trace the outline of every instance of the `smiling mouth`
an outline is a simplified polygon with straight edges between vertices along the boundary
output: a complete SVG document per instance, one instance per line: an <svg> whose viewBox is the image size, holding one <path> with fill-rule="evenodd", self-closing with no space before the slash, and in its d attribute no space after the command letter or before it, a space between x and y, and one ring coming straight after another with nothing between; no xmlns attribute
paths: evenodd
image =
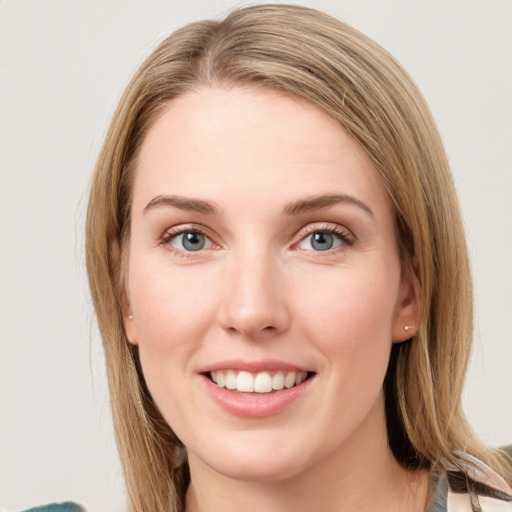
<svg viewBox="0 0 512 512"><path fill-rule="evenodd" d="M315 373L300 371L283 371L251 373L247 371L227 370L219 370L206 373L206 376L219 387L242 393L269 393L298 386L303 382L311 377Z"/></svg>

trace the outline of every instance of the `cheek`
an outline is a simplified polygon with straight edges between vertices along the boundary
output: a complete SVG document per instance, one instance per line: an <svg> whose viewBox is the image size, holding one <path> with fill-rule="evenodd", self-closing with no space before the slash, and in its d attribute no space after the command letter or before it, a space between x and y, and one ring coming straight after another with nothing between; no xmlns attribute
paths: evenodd
<svg viewBox="0 0 512 512"><path fill-rule="evenodd" d="M392 342L394 304L399 285L399 270L386 272L384 266L380 272L355 272L345 269L338 270L325 277L317 277L313 286L296 290L295 295L302 301L296 305L298 311L303 311L301 329L325 356L329 370L346 396L351 396L360 399L364 395L372 399L380 389L387 368Z"/></svg>
<svg viewBox="0 0 512 512"><path fill-rule="evenodd" d="M167 268L163 265L156 265L150 266L134 259L130 276L130 300L137 323L137 329L139 337L139 344L154 344L166 346L182 342L187 342L187 338L192 337L200 333L203 326L202 320L208 317L212 309L214 294L211 284L211 280L205 279L202 272L190 268ZM142 273L139 269L146 269Z"/></svg>
<svg viewBox="0 0 512 512"><path fill-rule="evenodd" d="M304 285L294 287L293 296L297 298L296 310L305 312L303 316L309 320L319 336L326 339L339 338L351 343L358 343L384 337L391 341L395 304L399 286L399 270L386 272L383 268L381 272L357 272L352 269L332 269L330 272L316 275Z"/></svg>
<svg viewBox="0 0 512 512"><path fill-rule="evenodd" d="M183 410L182 398L189 395L188 376L193 370L194 355L200 350L211 315L212 305L212 291L204 284L204 277L198 272L191 272L187 269L171 270L161 265L149 266L134 258L130 276L130 287L131 303L137 329L137 340L141 364L148 389L167 422L175 427L182 422L181 415L175 412Z"/></svg>
<svg viewBox="0 0 512 512"><path fill-rule="evenodd" d="M214 293L212 287L207 285L203 274L188 268L170 270L162 265L151 266L134 258L130 273L130 297L137 330L137 340L141 362L147 384L157 403L171 399L169 390L179 388L183 381L183 375L191 371L191 365L194 360L194 354L200 350L212 316Z"/></svg>

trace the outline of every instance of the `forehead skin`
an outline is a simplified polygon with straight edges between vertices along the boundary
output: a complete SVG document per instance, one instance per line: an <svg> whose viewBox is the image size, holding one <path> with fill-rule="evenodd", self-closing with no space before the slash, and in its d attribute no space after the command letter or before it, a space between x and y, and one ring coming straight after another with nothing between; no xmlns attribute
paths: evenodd
<svg viewBox="0 0 512 512"><path fill-rule="evenodd" d="M227 186L238 188L238 196L247 204L269 194L264 187L269 177L281 176L280 198L294 200L290 185L299 178L306 193L309 181L317 187L319 169L336 166L341 158L346 168L357 168L362 171L356 176L352 172L350 185L343 181L343 172L325 174L322 181L325 193L342 187L349 188L353 194L359 195L364 191L369 202L376 202L370 189L386 196L386 210L391 211L386 192L372 163L363 150L332 117L307 101L290 97L274 91L240 87L232 89L216 89L206 88L187 93L170 102L148 132L137 160L134 193L134 211L140 211L160 188L160 193L174 193L172 189L161 190L162 184L172 176L172 188L179 188L181 194L196 198L203 189L210 196L222 195Z"/></svg>

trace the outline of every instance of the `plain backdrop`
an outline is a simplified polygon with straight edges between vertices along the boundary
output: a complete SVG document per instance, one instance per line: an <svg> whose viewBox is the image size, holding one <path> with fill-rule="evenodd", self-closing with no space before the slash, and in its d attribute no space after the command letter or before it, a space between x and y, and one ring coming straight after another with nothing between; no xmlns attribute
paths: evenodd
<svg viewBox="0 0 512 512"><path fill-rule="evenodd" d="M101 142L118 99L134 70L162 38L184 23L210 17L219 18L240 2L191 0L0 0L0 509L15 510L53 500L73 499L86 505L91 512L117 512L125 509L123 481L113 438L100 341L94 323L84 268L83 229L88 183ZM512 442L512 336L510 327L512 305L512 2L508 0L321 0L302 3L327 11L373 37L399 59L416 80L430 104L446 144L461 199L471 251L476 290L476 341L464 398L469 416L482 439L493 445Z"/></svg>

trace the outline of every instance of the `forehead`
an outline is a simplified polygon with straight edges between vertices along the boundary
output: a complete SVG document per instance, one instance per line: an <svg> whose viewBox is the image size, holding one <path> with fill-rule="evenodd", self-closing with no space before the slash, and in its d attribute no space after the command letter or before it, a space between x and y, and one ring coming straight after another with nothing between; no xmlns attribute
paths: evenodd
<svg viewBox="0 0 512 512"><path fill-rule="evenodd" d="M134 201L148 200L157 193L176 193L192 196L227 196L231 193L247 200L267 196L269 183L280 190L279 200L293 200L297 194L342 192L365 196L366 201L384 200L386 195L380 179L367 155L334 118L309 102L269 90L237 87L232 89L220 88L206 88L189 92L171 101L149 130L140 152L136 168Z"/></svg>

